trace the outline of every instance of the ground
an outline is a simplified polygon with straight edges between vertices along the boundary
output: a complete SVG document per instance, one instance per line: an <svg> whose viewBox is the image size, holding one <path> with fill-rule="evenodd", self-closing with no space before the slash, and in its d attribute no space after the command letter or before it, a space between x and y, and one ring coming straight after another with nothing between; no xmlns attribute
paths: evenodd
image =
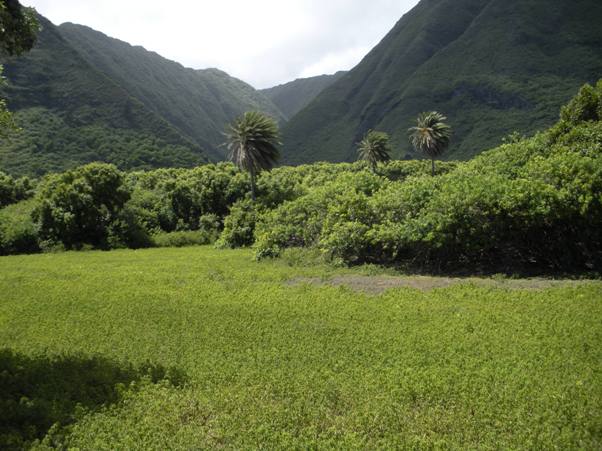
<svg viewBox="0 0 602 451"><path fill-rule="evenodd" d="M567 281L484 279L449 279L401 276L373 268L338 269L322 265L296 266L282 259L257 264L248 250L227 251L201 248L72 253L0 258L0 448L67 446L82 449L322 448L364 448L598 449L602 447L602 283L598 281Z"/></svg>

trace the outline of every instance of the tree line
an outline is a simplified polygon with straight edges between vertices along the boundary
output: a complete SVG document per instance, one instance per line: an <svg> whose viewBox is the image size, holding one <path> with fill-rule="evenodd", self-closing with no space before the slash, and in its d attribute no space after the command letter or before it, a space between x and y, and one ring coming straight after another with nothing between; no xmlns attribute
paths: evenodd
<svg viewBox="0 0 602 451"><path fill-rule="evenodd" d="M255 200L256 178L261 171L270 170L276 165L281 155L277 147L281 144L278 126L274 120L268 116L259 112L248 112L230 124L225 134L228 139L226 145L230 151L229 158L236 166L250 174L251 180L251 196ZM435 159L440 157L449 146L452 133L452 128L444 122L448 118L437 112L426 112L420 114L417 119L417 125L409 129L411 142L415 149L431 159L432 168L431 175L435 176ZM373 130L369 130L358 145L358 153L359 159L368 163L372 171L376 172L379 163L385 163L391 160L391 153L390 138L387 133Z"/></svg>

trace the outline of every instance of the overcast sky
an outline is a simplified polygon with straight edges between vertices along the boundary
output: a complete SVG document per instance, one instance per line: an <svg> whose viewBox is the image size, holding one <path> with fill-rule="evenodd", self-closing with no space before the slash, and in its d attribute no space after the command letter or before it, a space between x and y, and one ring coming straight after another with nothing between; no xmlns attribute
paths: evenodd
<svg viewBox="0 0 602 451"><path fill-rule="evenodd" d="M385 35L405 12L417 4L418 0L154 0L22 0L23 4L34 7L43 15L57 25L66 22L83 24L135 45L141 45L168 58L197 69L217 67L260 88L269 87L298 78L334 72L354 67Z"/></svg>

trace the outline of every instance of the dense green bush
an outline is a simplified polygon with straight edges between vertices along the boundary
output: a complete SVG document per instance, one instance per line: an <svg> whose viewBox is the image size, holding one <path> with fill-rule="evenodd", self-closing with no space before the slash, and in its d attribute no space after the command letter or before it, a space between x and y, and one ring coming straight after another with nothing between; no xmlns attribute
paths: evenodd
<svg viewBox="0 0 602 451"><path fill-rule="evenodd" d="M256 211L251 215L250 203L245 201L249 194L249 176L228 163L219 163L192 169L163 169L154 171L133 173L128 176L128 185L132 190L132 197L128 205L146 230L153 234L168 233L179 231L195 231L202 228L200 222L205 215L214 215L225 228L220 244L229 248L253 244ZM264 211L274 209L286 202L295 200L319 186L327 185L340 176L365 172L367 167L364 163L342 164L320 163L296 167L285 167L262 173L257 180L257 209ZM413 175L429 173L428 163L421 161L393 162L380 169L380 179L403 180ZM451 163L444 163L438 171L442 174L448 172L456 166Z"/></svg>
<svg viewBox="0 0 602 451"><path fill-rule="evenodd" d="M0 171L0 208L29 198L33 196L34 190L33 182L28 177L23 177L16 179Z"/></svg>
<svg viewBox="0 0 602 451"><path fill-rule="evenodd" d="M258 257L279 255L281 249L291 247L312 246L317 245L327 218L343 214L342 210L357 198L369 195L390 182L364 169L362 172L349 172L343 173L330 182L312 189L305 195L294 201L285 203L277 209L265 213L258 224L256 234L257 239Z"/></svg>
<svg viewBox="0 0 602 451"><path fill-rule="evenodd" d="M563 112L561 122L551 130L528 139L516 140L484 154L438 177L421 176L419 171L400 177L404 182L381 181L370 190L357 189L362 173L348 173L346 177L311 190L305 195L263 215L257 226L257 257L278 255L285 248L299 246L317 247L327 257L347 263L411 264L432 269L452 270L458 268L513 271L530 270L543 271L580 271L598 268L602 265L602 239L599 231L602 226L602 124L596 110L602 91L602 83L597 88L585 87Z"/></svg>
<svg viewBox="0 0 602 451"><path fill-rule="evenodd" d="M460 268L510 271L534 268L538 271L595 269L602 263L602 246L599 230L602 225L602 124L601 120L602 82L595 87L585 86L562 111L560 121L553 127L528 139L515 135L498 148L485 152L468 163L442 163L432 178L428 161L396 161L381 165L375 175L364 162L336 164L325 163L281 168L261 174L257 181L257 200L250 200L250 177L230 163L211 164L192 169L163 169L124 175L111 165L93 164L46 178L38 185L33 221L18 208L6 210L0 223L1 253L32 252L40 249L96 247L108 248L210 244L219 239L218 246L231 248L255 245L258 257L276 256L290 248L306 247L334 261L350 264L368 263L417 266L431 270ZM0 173L0 195L4 203L12 203L31 195L32 185L28 179L15 180Z"/></svg>
<svg viewBox="0 0 602 451"><path fill-rule="evenodd" d="M250 177L230 163L218 163L191 169L161 169L152 171L123 174L110 165L92 164L60 174L46 176L37 190L37 207L34 212L35 223L40 232L39 241L43 250L60 248L77 249L86 245L99 248L146 247L154 243L149 236L158 236L161 247L172 243L206 244L214 242L223 230L220 245L227 247L247 246L253 244L255 224L260 211L266 212L302 197L322 186L328 187L336 179L343 189L357 175L368 171L364 163L342 164L321 163L296 167L283 167L262 174L258 179L256 206L248 201ZM426 162L393 162L381 168L379 177L370 175L372 183L385 183L389 180L403 180L414 175L429 173ZM32 184L27 178L17 180L0 173L0 192L9 204L31 196L33 192ZM449 172L456 165L449 163L440 166L440 174ZM329 205L330 195L327 187L321 205ZM202 232L198 234L172 234L176 232Z"/></svg>
<svg viewBox="0 0 602 451"><path fill-rule="evenodd" d="M245 199L234 204L229 215L225 220L224 225L224 229L217 244L219 248L235 248L251 246L254 242L254 235L255 227L260 211L260 207L249 199Z"/></svg>
<svg viewBox="0 0 602 451"><path fill-rule="evenodd" d="M32 216L40 229L40 238L45 241L61 243L68 249L77 249L85 245L107 248L117 243L128 243L132 240L137 241L135 237L139 232L135 218L123 211L131 193L124 182L124 175L112 165L98 163L94 163L60 174L47 177L43 182L36 196L37 204Z"/></svg>
<svg viewBox="0 0 602 451"><path fill-rule="evenodd" d="M27 253L34 253L40 250L38 242L38 230L31 217L34 206L33 202L29 200L6 207L0 210L0 255L5 255Z"/></svg>
<svg viewBox="0 0 602 451"><path fill-rule="evenodd" d="M599 121L602 116L602 78L598 83L596 87L590 85L586 85L582 87L577 95L572 99L570 103L561 109L561 121L574 125L588 121Z"/></svg>
<svg viewBox="0 0 602 451"><path fill-rule="evenodd" d="M221 163L216 165L208 165L189 170L183 169L164 169L143 173L130 174L128 182L133 189L132 200L130 204L147 230L155 232L192 231L199 230L201 218L206 215L214 215L222 220L228 214L230 206L240 199L244 198L249 190L249 178L230 164Z"/></svg>

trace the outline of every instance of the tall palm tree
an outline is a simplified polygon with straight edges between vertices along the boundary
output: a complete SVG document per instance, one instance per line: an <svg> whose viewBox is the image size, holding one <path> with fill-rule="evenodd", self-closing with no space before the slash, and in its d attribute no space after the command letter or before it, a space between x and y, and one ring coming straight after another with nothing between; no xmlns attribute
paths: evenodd
<svg viewBox="0 0 602 451"><path fill-rule="evenodd" d="M358 149L359 159L362 160L367 161L370 165L372 172L376 172L377 164L380 162L385 162L391 159L390 155L391 149L389 143L389 136L387 133L370 130L358 145Z"/></svg>
<svg viewBox="0 0 602 451"><path fill-rule="evenodd" d="M256 200L256 177L263 170L269 170L273 168L280 157L280 153L277 147L280 143L278 126L273 119L259 112L253 111L244 114L229 125L226 132L227 146L230 152L230 160L236 164L240 169L248 171L251 177L251 189L252 199Z"/></svg>
<svg viewBox="0 0 602 451"><path fill-rule="evenodd" d="M416 126L409 129L410 135L410 140L416 150L422 152L432 160L432 175L435 176L435 159L443 154L449 145L453 131L451 127L443 122L448 119L443 115L437 112L427 112L419 115Z"/></svg>

